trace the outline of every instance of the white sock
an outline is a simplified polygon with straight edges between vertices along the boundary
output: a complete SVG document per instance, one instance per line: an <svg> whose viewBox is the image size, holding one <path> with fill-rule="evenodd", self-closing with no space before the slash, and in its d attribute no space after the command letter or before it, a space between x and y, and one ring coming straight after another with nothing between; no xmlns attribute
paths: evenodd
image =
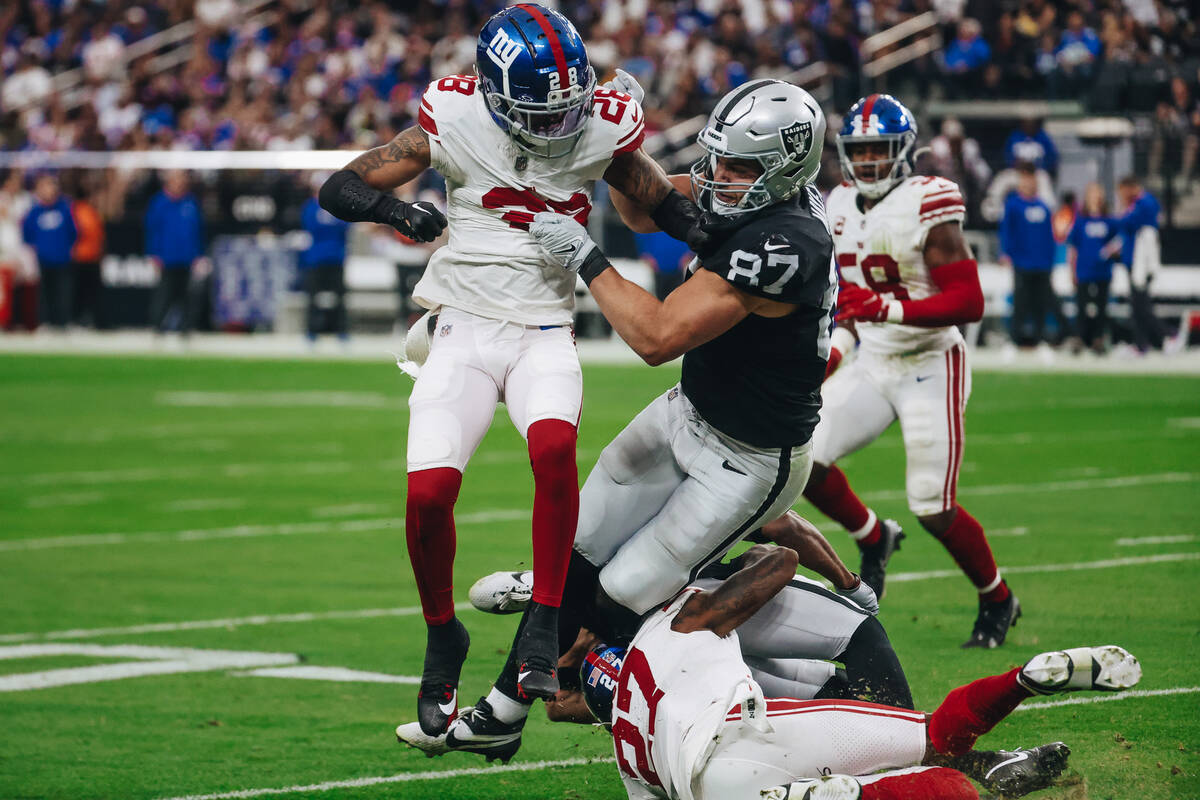
<svg viewBox="0 0 1200 800"><path fill-rule="evenodd" d="M523 704L505 695L493 686L486 699L493 710L494 715L499 721L510 724L524 720L528 715L531 706Z"/></svg>
<svg viewBox="0 0 1200 800"><path fill-rule="evenodd" d="M869 535L875 527L878 520L876 513L872 509L868 509L869 516L865 524L859 529L850 533L851 538L856 541L860 541Z"/></svg>

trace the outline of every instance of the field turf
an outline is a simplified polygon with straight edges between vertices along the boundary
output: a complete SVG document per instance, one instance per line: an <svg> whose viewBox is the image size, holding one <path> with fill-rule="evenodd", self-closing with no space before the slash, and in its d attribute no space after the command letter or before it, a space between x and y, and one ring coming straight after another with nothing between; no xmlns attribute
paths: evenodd
<svg viewBox="0 0 1200 800"><path fill-rule="evenodd" d="M193 655L112 648L126 646L234 651L277 663L416 677L421 669L424 633L403 535L407 378L388 364L11 355L0 357L0 770L0 798L161 798L283 788L287 798L623 798L608 737L596 728L549 724L536 708L512 770L490 773L476 757L456 753L433 761L395 744L392 727L414 717L415 685L399 683L289 679L248 674L259 663L94 682L122 665L192 663ZM1118 642L1139 656L1146 672L1140 689L1189 691L1022 710L982 741L983 746L1012 747L1062 739L1074 749L1065 783L1033 797L1120 800L1200 797L1200 485L1200 378L975 374L959 500L983 523L1026 613L1002 649L961 652L975 612L974 593L938 544L918 528L903 501L903 453L897 429L842 464L854 487L882 513L902 521L910 535L895 560L882 615L922 708L933 709L947 690L966 680L1008 669L1043 649ZM528 563L532 483L522 443L501 411L464 481L459 507L458 596L481 574ZM581 474L623 424L676 378L677 368L585 366L586 402L580 444ZM461 612L474 640L461 691L466 703L487 690L510 640L516 619ZM849 539L818 514L802 506L854 567ZM34 672L50 682L91 681L32 689ZM349 785L293 790L340 780Z"/></svg>

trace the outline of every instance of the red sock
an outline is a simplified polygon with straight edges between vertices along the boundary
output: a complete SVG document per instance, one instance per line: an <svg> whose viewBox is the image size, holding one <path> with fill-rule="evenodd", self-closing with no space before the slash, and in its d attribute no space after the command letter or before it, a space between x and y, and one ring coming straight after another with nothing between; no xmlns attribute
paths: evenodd
<svg viewBox="0 0 1200 800"><path fill-rule="evenodd" d="M462 481L462 473L452 468L437 468L408 473L408 486L406 508L406 536L409 553L426 622L432 625L444 624L455 616L453 598L453 566L456 544L453 510Z"/></svg>
<svg viewBox="0 0 1200 800"><path fill-rule="evenodd" d="M1008 587L1000 577L997 566L981 525L962 506L957 506L954 519L950 527L939 539L963 572L980 592L982 598L989 602L1006 601L1010 593Z"/></svg>
<svg viewBox="0 0 1200 800"><path fill-rule="evenodd" d="M863 784L861 800L978 800L979 794L966 775L956 770L944 767L934 767L911 773L892 775L883 775Z"/></svg>
<svg viewBox="0 0 1200 800"><path fill-rule="evenodd" d="M555 607L560 605L579 513L579 491L576 452L577 428L569 422L548 418L531 424L528 431L528 445L535 484L535 494L532 518L533 569L534 575L532 601Z"/></svg>
<svg viewBox="0 0 1200 800"><path fill-rule="evenodd" d="M937 752L947 755L960 755L970 750L978 738L989 731L1016 708L1022 701L1030 696L1030 692L1019 685L1016 679L1019 669L1014 669L1006 673L981 679L952 690L934 713L930 716L928 728L929 738Z"/></svg>
<svg viewBox="0 0 1200 800"><path fill-rule="evenodd" d="M804 492L805 498L823 513L846 528L860 545L871 545L876 543L881 535L881 526L877 516L864 505L849 486L844 473L834 465L829 465L825 478L819 485L815 485L810 481Z"/></svg>

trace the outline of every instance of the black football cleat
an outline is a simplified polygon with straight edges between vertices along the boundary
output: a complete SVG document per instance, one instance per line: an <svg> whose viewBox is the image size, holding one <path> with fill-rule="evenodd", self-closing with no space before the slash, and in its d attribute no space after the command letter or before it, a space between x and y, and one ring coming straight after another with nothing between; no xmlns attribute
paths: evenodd
<svg viewBox="0 0 1200 800"><path fill-rule="evenodd" d="M436 737L444 733L457 714L457 691L460 673L470 645L470 636L459 619L455 618L445 626L430 627L429 631L421 683L418 695L418 723L423 733L430 737Z"/></svg>
<svg viewBox="0 0 1200 800"><path fill-rule="evenodd" d="M555 698L560 688L557 676L558 649L557 632L557 609L534 602L531 606L524 630L517 643L517 654L518 672L517 687L522 699L531 700L538 698L547 700Z"/></svg>
<svg viewBox="0 0 1200 800"><path fill-rule="evenodd" d="M492 708L485 698L481 698L474 707L464 709L462 714L451 723L445 735L444 743L446 750L482 754L489 763L497 759L506 764L520 748L524 719L514 723L505 723L496 718Z"/></svg>
<svg viewBox="0 0 1200 800"><path fill-rule="evenodd" d="M994 762L981 765L982 773L977 779L988 791L996 793L1005 798L1018 798L1035 791L1049 787L1066 768L1071 749L1061 741L1028 749L1023 748L1013 751L997 751L992 754Z"/></svg>
<svg viewBox="0 0 1200 800"><path fill-rule="evenodd" d="M905 537L901 527L895 520L886 519L881 522L881 538L873 545L859 545L861 559L859 573L861 580L875 592L877 599L882 600L884 596L886 568L893 553L900 549L900 543Z"/></svg>
<svg viewBox="0 0 1200 800"><path fill-rule="evenodd" d="M970 638L960 646L963 648L980 648L993 649L1002 645L1006 638L1009 628L1015 626L1022 613L1019 601L1011 592L1006 600L998 602L987 602L981 598L979 602L979 611Z"/></svg>

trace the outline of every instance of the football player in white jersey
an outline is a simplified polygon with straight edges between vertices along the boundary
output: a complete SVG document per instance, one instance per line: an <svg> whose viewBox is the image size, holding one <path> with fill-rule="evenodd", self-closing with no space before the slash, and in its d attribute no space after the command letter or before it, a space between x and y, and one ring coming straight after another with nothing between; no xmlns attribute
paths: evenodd
<svg viewBox="0 0 1200 800"><path fill-rule="evenodd" d="M616 760L630 800L736 800L762 797L774 800L977 800L979 795L963 773L1012 798L1046 786L1065 766L1069 750L1061 742L1016 752L972 752L973 743L1031 696L1082 690L1119 691L1137 684L1142 670L1136 658L1118 646L1083 647L1037 655L1020 668L957 687L932 714L855 701L766 699L742 657L736 630L792 580L798 560L795 551L774 547L711 592L692 585L646 619L627 650L596 644L580 667L583 692L597 719L611 724Z"/></svg>
<svg viewBox="0 0 1200 800"><path fill-rule="evenodd" d="M848 112L836 142L846 181L829 194L826 205L833 232L841 284L832 363L853 346L852 329L860 342L856 358L834 372L824 385L821 420L814 434L814 470L803 495L849 531L862 552L860 573L882 598L886 564L903 536L896 522L881 519L855 495L835 462L871 443L897 419L901 422L906 454L906 491L909 507L925 529L941 542L979 592L979 612L971 635L962 647L998 647L1020 614L1020 605L1000 574L980 523L957 503L956 490L964 443L964 413L972 385L965 344L957 325L981 319L984 302L975 261L961 233L965 207L957 185L943 178L911 176L917 128L911 112L891 96L874 94L860 100Z"/></svg>
<svg viewBox="0 0 1200 800"><path fill-rule="evenodd" d="M578 516L578 482L574 448L582 400L582 381L572 330L575 278L546 255L528 231L534 213L552 210L586 223L594 181L604 178L672 235L684 240L700 210L669 184L664 173L641 149L645 121L638 101L623 92L598 87L580 35L563 15L531 2L502 9L484 25L478 41L476 74L448 76L432 82L421 98L418 124L359 157L329 179L319 194L323 208L344 220L388 223L416 241L433 241L448 221L430 202L404 203L390 193L432 166L446 178L450 240L433 255L413 294L416 302L437 314L430 350L409 399L406 538L429 635L417 711L422 726L431 736L443 731L456 714L458 677L470 643L467 631L455 616L451 587L455 539L453 512L465 466L489 427L498 401L503 401L516 428L526 438L534 476L533 531L534 592L530 615L515 646L522 696L551 697L556 693L557 613Z"/></svg>

